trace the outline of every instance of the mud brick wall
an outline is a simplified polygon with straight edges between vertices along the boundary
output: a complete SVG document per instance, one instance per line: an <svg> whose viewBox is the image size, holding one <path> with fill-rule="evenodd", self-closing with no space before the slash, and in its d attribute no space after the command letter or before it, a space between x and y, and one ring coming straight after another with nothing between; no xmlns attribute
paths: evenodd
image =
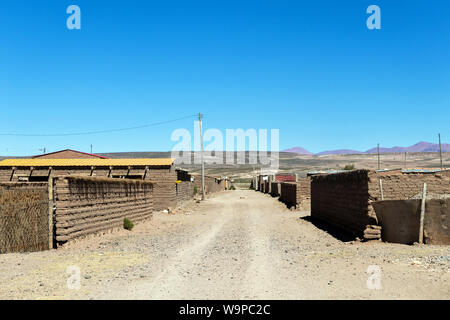
<svg viewBox="0 0 450 320"><path fill-rule="evenodd" d="M306 200L310 200L311 188L311 183L310 178L302 178L295 182L284 182L280 183L281 187L280 200L287 204L288 206L292 206L296 207Z"/></svg>
<svg viewBox="0 0 450 320"><path fill-rule="evenodd" d="M365 170L359 170L350 172L316 176L312 176L311 187L311 216L317 218L361 237L363 235L367 225L377 225L377 221L376 216L370 205L369 200L370 196L369 191L369 171Z"/></svg>
<svg viewBox="0 0 450 320"><path fill-rule="evenodd" d="M208 176L204 176L205 182L205 194L208 194L218 192L225 190L225 180L222 180L214 177ZM194 186L197 188L197 192L201 195L201 187L202 189L201 182L201 176L196 174L194 182Z"/></svg>
<svg viewBox="0 0 450 320"><path fill-rule="evenodd" d="M25 252L47 250L52 247L52 233L49 205L48 183L0 183L0 253Z"/></svg>
<svg viewBox="0 0 450 320"><path fill-rule="evenodd" d="M263 176L261 175L259 175L258 178L259 191L265 193L265 181L263 180Z"/></svg>
<svg viewBox="0 0 450 320"><path fill-rule="evenodd" d="M176 184L177 202L179 204L180 204L193 198L194 194L194 183L189 181L182 181Z"/></svg>
<svg viewBox="0 0 450 320"><path fill-rule="evenodd" d="M175 208L177 205L176 182L155 182L153 188L153 203L155 211L165 210L169 208Z"/></svg>
<svg viewBox="0 0 450 320"><path fill-rule="evenodd" d="M450 180L447 175L438 173L417 173L386 172L379 172L364 170L358 170L349 172L312 177L311 190L311 215L350 232L358 236L363 236L367 226L375 226L379 223L371 203L381 200L380 178L382 182L384 200L403 200L413 198L421 193L425 181L427 185L428 194L450 194Z"/></svg>
<svg viewBox="0 0 450 320"><path fill-rule="evenodd" d="M381 190L379 181L382 180L382 185L384 200L401 200L421 197L424 183L427 183L427 194L432 195L437 195L450 194L450 176L444 173L402 173L387 175L384 173L369 172L369 193L371 197L370 200L381 200Z"/></svg>
<svg viewBox="0 0 450 320"><path fill-rule="evenodd" d="M176 187L177 175L177 171L172 168L163 168L159 169L149 169L146 175L146 179L154 183L153 192L153 201L154 209L157 211L165 210L169 208L175 208L177 205L177 193Z"/></svg>
<svg viewBox="0 0 450 320"><path fill-rule="evenodd" d="M279 196L280 196L281 192L281 183L277 182L271 182L271 195L276 197Z"/></svg>
<svg viewBox="0 0 450 320"><path fill-rule="evenodd" d="M108 231L117 228L122 228L124 218L128 218L134 223L151 218L153 210L152 183L139 180L76 177L55 178L53 194L56 208L55 215L55 234L57 243L62 243L92 234Z"/></svg>

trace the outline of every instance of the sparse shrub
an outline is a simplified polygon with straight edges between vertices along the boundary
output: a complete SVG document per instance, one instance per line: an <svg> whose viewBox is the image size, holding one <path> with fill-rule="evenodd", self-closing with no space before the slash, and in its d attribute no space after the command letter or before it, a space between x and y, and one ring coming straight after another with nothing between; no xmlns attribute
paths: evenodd
<svg viewBox="0 0 450 320"><path fill-rule="evenodd" d="M229 190L235 190L235 189L234 185L232 185Z"/></svg>
<svg viewBox="0 0 450 320"><path fill-rule="evenodd" d="M345 165L344 169L342 170L354 170L355 168L356 167L352 164L350 165Z"/></svg>
<svg viewBox="0 0 450 320"><path fill-rule="evenodd" d="M198 187L194 186L194 195L198 194L197 193L197 188Z"/></svg>
<svg viewBox="0 0 450 320"><path fill-rule="evenodd" d="M129 230L131 231L134 226L134 225L128 218L124 218L123 225L124 229Z"/></svg>

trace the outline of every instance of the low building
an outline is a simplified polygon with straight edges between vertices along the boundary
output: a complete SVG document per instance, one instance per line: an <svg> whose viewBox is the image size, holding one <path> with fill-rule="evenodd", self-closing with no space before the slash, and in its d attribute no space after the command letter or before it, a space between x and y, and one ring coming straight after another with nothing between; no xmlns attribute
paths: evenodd
<svg viewBox="0 0 450 320"><path fill-rule="evenodd" d="M174 159L170 158L142 159L104 159L98 158L76 159L7 159L0 162L0 182L42 182L49 181L49 177L76 176L103 177L108 178L124 178L131 179L148 180L154 183L153 193L154 197L153 203L155 210L163 210L177 205L176 189L177 173L174 167Z"/></svg>

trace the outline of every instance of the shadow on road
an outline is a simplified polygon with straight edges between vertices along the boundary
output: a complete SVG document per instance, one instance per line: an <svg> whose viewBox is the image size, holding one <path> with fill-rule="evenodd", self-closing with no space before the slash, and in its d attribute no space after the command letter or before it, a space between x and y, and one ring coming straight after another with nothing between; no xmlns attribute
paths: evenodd
<svg viewBox="0 0 450 320"><path fill-rule="evenodd" d="M310 216L303 216L305 217L300 217L300 219L307 221L311 223L316 227L326 232L338 240L344 242L348 242L353 241L355 240L355 236L339 228L333 226L321 220L314 218Z"/></svg>

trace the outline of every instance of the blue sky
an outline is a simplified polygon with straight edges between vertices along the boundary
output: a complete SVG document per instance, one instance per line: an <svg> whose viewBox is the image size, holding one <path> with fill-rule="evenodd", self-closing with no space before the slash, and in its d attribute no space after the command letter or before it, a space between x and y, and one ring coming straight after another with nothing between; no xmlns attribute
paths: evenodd
<svg viewBox="0 0 450 320"><path fill-rule="evenodd" d="M205 114L205 128L279 129L281 150L299 145L313 152L341 148L367 150L380 142L382 146L410 145L419 141L435 142L440 131L444 142L450 141L450 1L403 1L399 0L309 1L153 1L43 0L39 1L3 0L0 5L0 133L72 133L130 127L177 118L201 112ZM169 140L172 131L178 128L193 130L193 117L178 122L135 130L95 135L52 137L0 136L0 155L33 155L43 146L49 151L71 148L89 152L90 143L94 145L94 152L142 151L169 151L175 143ZM366 9L371 3L381 7L381 30L368 30ZM81 30L68 30L66 8L74 3L81 8Z"/></svg>

